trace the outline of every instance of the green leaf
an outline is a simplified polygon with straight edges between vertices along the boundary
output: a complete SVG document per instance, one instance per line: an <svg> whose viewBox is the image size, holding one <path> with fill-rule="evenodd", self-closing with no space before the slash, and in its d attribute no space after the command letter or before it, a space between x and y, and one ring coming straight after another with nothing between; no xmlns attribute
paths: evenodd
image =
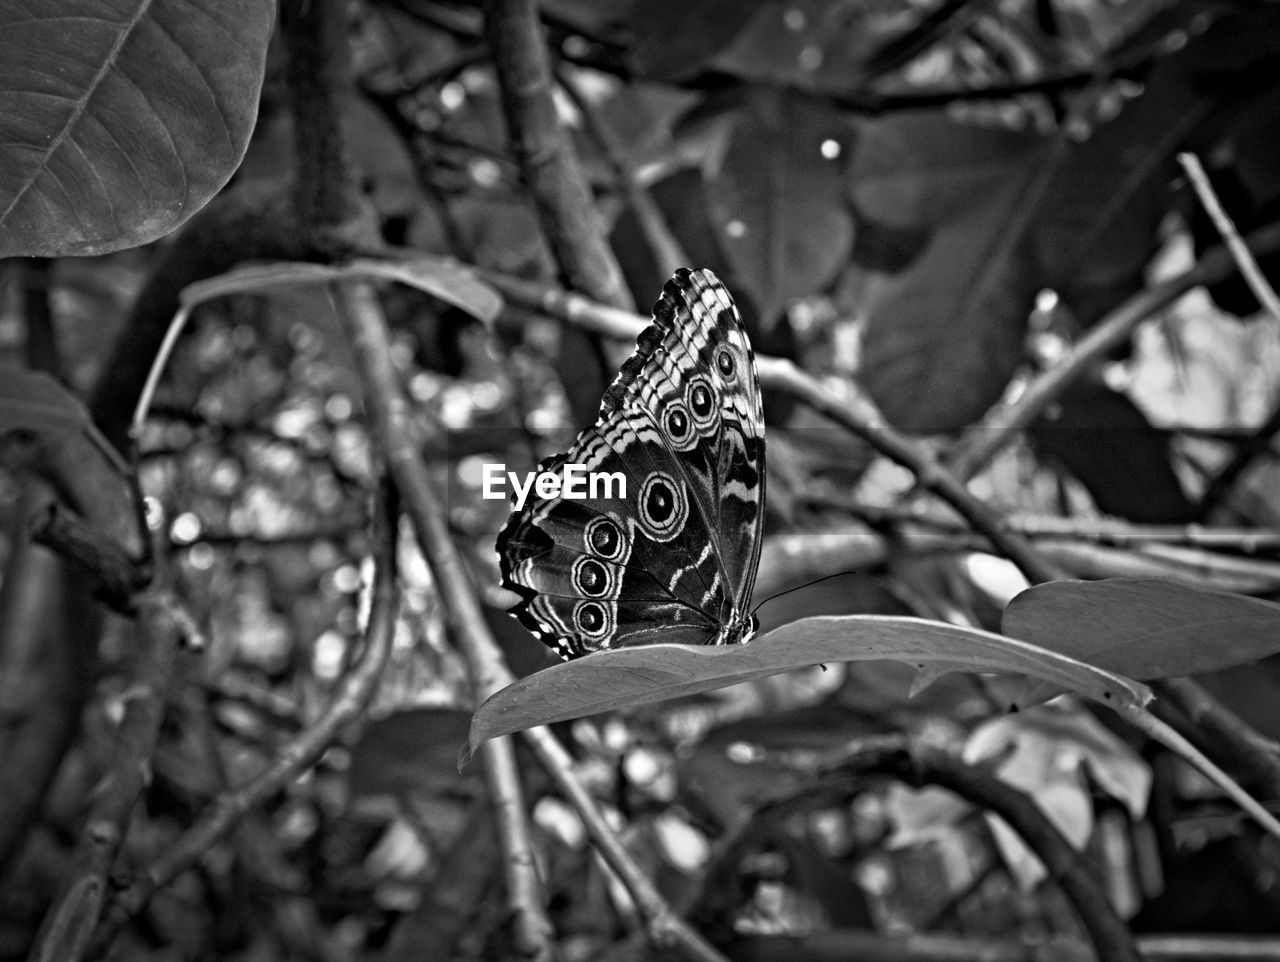
<svg viewBox="0 0 1280 962"><path fill-rule="evenodd" d="M1166 579L1108 579L1097 581L1059 581L1037 585L1017 595L1006 608L1001 627L1005 633L1081 661L1143 681L1218 670L1243 664L1280 652L1280 604Z"/></svg>
<svg viewBox="0 0 1280 962"><path fill-rule="evenodd" d="M92 426L87 409L71 392L45 372L16 369L0 374L0 435L17 430L36 432L81 432Z"/></svg>
<svg viewBox="0 0 1280 962"><path fill-rule="evenodd" d="M93 255L143 244L170 232L201 208L225 183L240 163L256 118L267 46L274 20L274 3L266 0L43 0L0 7L0 255Z"/></svg>
<svg viewBox="0 0 1280 962"><path fill-rule="evenodd" d="M704 692L798 668L838 662L887 659L907 662L931 675L957 670L1022 674L1073 690L1116 709L1140 709L1152 696L1143 685L1052 652L993 633L915 618L867 615L803 619L778 628L746 644L722 647L675 645L651 645L602 652L540 671L494 694L474 713L469 744L473 752L485 740L529 727Z"/></svg>

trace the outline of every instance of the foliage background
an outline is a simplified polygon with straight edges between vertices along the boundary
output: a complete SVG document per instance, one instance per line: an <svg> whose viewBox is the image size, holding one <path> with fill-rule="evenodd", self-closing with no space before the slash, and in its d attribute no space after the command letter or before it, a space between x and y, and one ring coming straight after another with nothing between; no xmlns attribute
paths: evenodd
<svg viewBox="0 0 1280 962"><path fill-rule="evenodd" d="M1175 158L1193 152L1268 272L1275 268L1280 10L1258 3L575 2L469 4L413 0L282 4L128 2L86 21L89 4L66 0L34 15L0 4L4 312L0 335L15 377L0 393L6 567L0 597L0 764L16 784L0 801L0 953L7 957L248 958L508 958L551 951L521 911L545 918L563 958L643 958L651 911L587 847L572 797L537 747L516 756L514 781L489 756L457 772L478 671L439 568L407 521L392 542L375 528L379 482L395 458L377 416L376 383L352 340L352 302L279 269L271 292L219 297L197 307L169 362L137 443L136 487L150 499L161 580L196 641L164 662L170 601L105 605L103 587L29 539L35 517L52 502L137 559L144 552L129 481L87 440L75 410L17 370L49 372L83 398L102 436L126 452L129 418L186 285L250 262L416 263L418 283L377 285L393 379L409 400L408 431L509 666L522 676L552 661L500 608L492 541L508 507L479 497L480 465L530 466L587 425L630 340L599 335L599 326L651 301L675 266L710 266L736 295L759 355L790 359L840 407L843 419L766 377L770 456L768 537L758 598L834 574L763 609L767 627L808 614L910 614L998 630L1007 600L1035 576L940 499L922 464L965 482L1057 577L1159 576L1274 600L1280 583L1275 530L1276 326L1238 277ZM574 757L564 768L606 811L636 865L707 941L733 958L812 957L977 957L1039 940L1068 955L1096 936L1035 859L969 801L840 768L839 752L886 737L921 763L938 747L1036 797L1134 932L1274 933L1278 893L1276 841L1240 818L1193 770L1079 700L1004 716L1001 690L975 675L948 675L914 696L910 665L842 663L556 729ZM1212 731L1171 688L1157 704L1263 799L1277 798L1275 668L1266 661L1200 678L1248 722L1262 762ZM382 668L324 738L347 681L369 664L372 557L391 543L399 557L398 605ZM1255 659L1263 650L1218 637L1212 666L1142 639L1156 679ZM520 798L541 895L520 895L502 806ZM554 78L537 101L537 55L511 37L532 22ZM287 778L240 809L246 788L282 759ZM467 280L501 293L503 312L483 321ZM1052 369L1071 372L1035 408L1026 402ZM225 808L229 820L197 846L192 831ZM101 824L120 829L119 851L94 848ZM1086 355L1076 346L1112 329L1108 348ZM563 286L589 299L571 311L553 296Z"/></svg>

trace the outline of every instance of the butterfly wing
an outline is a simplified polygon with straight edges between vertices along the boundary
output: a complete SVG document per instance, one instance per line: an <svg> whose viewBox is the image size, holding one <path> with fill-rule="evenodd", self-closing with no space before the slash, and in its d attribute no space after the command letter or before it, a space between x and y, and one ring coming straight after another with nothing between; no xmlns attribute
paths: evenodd
<svg viewBox="0 0 1280 962"><path fill-rule="evenodd" d="M544 461L537 469L569 480L579 470L589 476L609 475L625 484L625 498L599 484L580 498L531 496L523 509L514 512L497 541L503 585L521 596L511 610L525 626L567 658L604 648L657 642L718 643L737 640L743 633L759 555L764 493L764 428L759 386L750 345L732 299L710 271L681 270L667 283L653 313L654 323L639 336L636 349L604 396L597 424L581 433L570 451Z"/></svg>

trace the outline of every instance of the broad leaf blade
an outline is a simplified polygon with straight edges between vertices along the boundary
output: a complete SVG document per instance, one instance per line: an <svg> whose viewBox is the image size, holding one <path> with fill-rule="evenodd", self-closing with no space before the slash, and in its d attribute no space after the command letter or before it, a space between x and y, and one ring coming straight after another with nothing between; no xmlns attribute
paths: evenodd
<svg viewBox="0 0 1280 962"><path fill-rule="evenodd" d="M860 308L868 317L863 349L866 386L888 419L905 430L929 432L956 430L976 419L998 398L1022 358L1025 323L1039 285L1018 239L1028 196L1034 192L1045 147L1042 139L1025 133L983 129L955 122L941 112L892 117L867 124L859 141L852 173L852 200L864 217L888 228L921 232L928 240L913 259L897 271L875 274Z"/></svg>
<svg viewBox="0 0 1280 962"><path fill-rule="evenodd" d="M801 667L834 662L889 659L907 662L929 673L956 670L1023 674L1073 690L1115 708L1140 707L1151 697L1146 687L1084 663L993 633L915 618L884 616L802 618L743 645L722 647L657 645L607 651L541 671L497 692L478 709L472 721L470 744L473 751L487 739L534 726L707 691Z"/></svg>
<svg viewBox="0 0 1280 962"><path fill-rule="evenodd" d="M756 5L742 3L737 0L714 0L691 4L682 0L649 0L633 20L634 40L630 47L630 56L639 74L653 79L676 80L688 78L703 70L707 62L722 50L756 13Z"/></svg>
<svg viewBox="0 0 1280 962"><path fill-rule="evenodd" d="M271 0L44 0L0 6L0 255L92 255L143 244L169 232L201 208L226 182L241 160L255 120L274 8Z"/></svg>
<svg viewBox="0 0 1280 962"><path fill-rule="evenodd" d="M770 326L791 301L825 287L845 264L853 241L853 222L844 200L845 168L852 144L852 130L846 118L814 99L797 94L752 90L735 124L722 167L708 185L711 219L720 228L720 243L739 285L749 292L764 326Z"/></svg>
<svg viewBox="0 0 1280 962"><path fill-rule="evenodd" d="M1126 676L1146 680L1213 671L1244 664L1280 652L1280 604L1166 579L1108 579L1099 581L1057 581L1034 586L1015 597L1005 610L1001 629L1009 635Z"/></svg>
<svg viewBox="0 0 1280 962"><path fill-rule="evenodd" d="M472 272L449 260L424 255L411 260L379 260L368 258L357 259L342 265L325 265L306 262L284 262L241 266L221 275L196 282L183 289L181 296L183 305L189 308L214 298L243 293L263 293L286 288L330 283L355 279L372 280L382 279L396 281L430 294L467 312L490 326L502 307L502 299L492 287L475 277Z"/></svg>
<svg viewBox="0 0 1280 962"><path fill-rule="evenodd" d="M465 311L488 326L492 324L502 307L502 299L492 287L480 280L470 271L446 259L422 256L413 260L397 261L362 259L352 262L348 269L359 274L367 273L370 277L394 280L430 294Z"/></svg>

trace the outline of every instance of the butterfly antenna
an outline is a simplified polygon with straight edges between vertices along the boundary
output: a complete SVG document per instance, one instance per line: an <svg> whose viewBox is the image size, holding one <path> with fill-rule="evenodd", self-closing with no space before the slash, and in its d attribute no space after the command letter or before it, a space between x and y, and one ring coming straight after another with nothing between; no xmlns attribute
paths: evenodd
<svg viewBox="0 0 1280 962"><path fill-rule="evenodd" d="M851 574L856 574L855 570L851 569L827 575L809 582L797 585L772 595L755 605L751 612L752 617L766 604L782 597L790 593L814 586L825 581Z"/></svg>

